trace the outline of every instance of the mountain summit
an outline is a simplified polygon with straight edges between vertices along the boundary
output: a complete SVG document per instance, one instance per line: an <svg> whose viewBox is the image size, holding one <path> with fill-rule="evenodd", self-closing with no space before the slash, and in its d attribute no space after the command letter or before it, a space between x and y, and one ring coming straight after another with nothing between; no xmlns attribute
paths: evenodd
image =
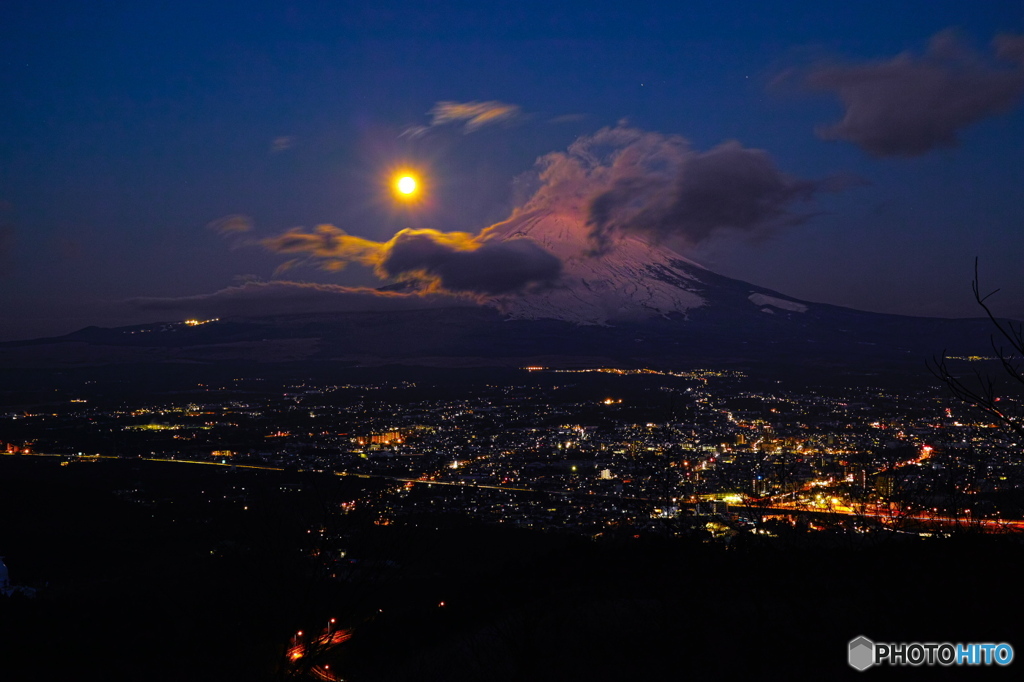
<svg viewBox="0 0 1024 682"><path fill-rule="evenodd" d="M522 215L500 226L498 234L507 239L530 238L560 259L563 270L558 282L546 288L521 294L504 296L494 301L497 307L514 319L552 318L580 324L605 324L609 322L685 313L708 302L698 293L702 286L697 274L704 268L662 246L654 246L634 236L621 237L611 252L594 256L581 217L541 211Z"/></svg>
<svg viewBox="0 0 1024 682"><path fill-rule="evenodd" d="M622 235L601 255L594 254L587 230L578 213L561 214L550 211L535 211L518 216L495 228L495 237L506 239L529 238L559 258L563 268L560 280L551 286L494 299L492 304L513 319L554 319L585 325L619 324L653 318L689 320L723 306L736 313L777 315L807 312L814 305L767 289L718 275L662 245L652 244L636 235Z"/></svg>

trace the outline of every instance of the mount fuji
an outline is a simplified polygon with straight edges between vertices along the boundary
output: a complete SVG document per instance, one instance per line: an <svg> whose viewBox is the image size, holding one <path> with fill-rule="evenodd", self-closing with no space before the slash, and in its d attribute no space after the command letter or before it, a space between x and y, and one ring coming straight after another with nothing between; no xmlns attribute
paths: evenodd
<svg viewBox="0 0 1024 682"><path fill-rule="evenodd" d="M487 240L529 239L558 258L562 265L558 280L524 290L485 298L480 305L382 311L320 312L266 316L226 316L202 326L171 322L116 328L91 327L60 337L0 344L0 366L61 366L164 362L260 362L331 361L360 366L407 364L450 366L596 365L614 363L635 365L690 366L711 364L780 363L821 366L879 366L894 362L923 368L925 360L947 349L963 355L987 351L990 332L988 320L927 318L880 314L800 300L775 291L717 274L665 247L633 235L620 235L602 255L595 255L578 211L526 211L490 229ZM409 292L408 285L386 289Z"/></svg>
<svg viewBox="0 0 1024 682"><path fill-rule="evenodd" d="M577 214L557 214L549 212L535 212L520 216L501 225L495 233L503 239L530 238L560 259L564 269L556 285L524 294L501 297L492 304L513 319L555 319L582 325L604 325L655 318L689 320L701 309L727 306L733 314L758 311L765 314L806 313L812 305L766 289L720 276L664 246L652 244L637 236L622 235L607 253L595 257L592 244L587 240L587 229Z"/></svg>

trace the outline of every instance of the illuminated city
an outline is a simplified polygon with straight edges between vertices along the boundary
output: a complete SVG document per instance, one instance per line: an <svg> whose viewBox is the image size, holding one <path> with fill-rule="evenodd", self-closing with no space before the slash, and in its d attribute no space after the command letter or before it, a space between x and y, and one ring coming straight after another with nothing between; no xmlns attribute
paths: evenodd
<svg viewBox="0 0 1024 682"><path fill-rule="evenodd" d="M469 386L461 397L430 398L438 389L429 383L323 384L314 380L272 388L264 381L241 379L192 387L187 399L110 409L76 397L50 411L6 414L7 453L55 457L71 462L124 457L271 470L294 469L385 481L385 491L351 503L374 510L380 524L400 523L419 512L441 507L487 522L594 534L625 529L659 530L673 520L672 534L707 531L724 542L745 528L770 519L772 527L815 531L843 527L866 533L897 524L901 531L928 535L964 525L995 533L1024 529L1018 493L1024 490L1024 470L1015 436L933 388L910 394L876 387L788 390L735 370L563 369L524 367L509 385ZM575 374L610 378L576 384Z"/></svg>

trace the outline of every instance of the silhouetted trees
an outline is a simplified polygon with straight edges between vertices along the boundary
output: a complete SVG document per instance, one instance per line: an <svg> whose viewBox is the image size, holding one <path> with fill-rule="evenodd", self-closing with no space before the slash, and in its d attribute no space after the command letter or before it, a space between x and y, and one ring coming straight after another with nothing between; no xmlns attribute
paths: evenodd
<svg viewBox="0 0 1024 682"><path fill-rule="evenodd" d="M938 357L931 360L928 365L933 374L947 386L955 397L995 418L1001 425L1024 437L1024 415L1019 402L1011 395L1024 389L1024 367L1020 364L1024 358L1024 324L998 318L987 303L1000 290L996 289L982 296L978 272L978 262L975 258L975 273L972 285L975 300L984 311L994 328L990 341L994 355L1001 365L1002 374L997 376L975 369L963 373L954 371L950 365L950 360L945 351Z"/></svg>

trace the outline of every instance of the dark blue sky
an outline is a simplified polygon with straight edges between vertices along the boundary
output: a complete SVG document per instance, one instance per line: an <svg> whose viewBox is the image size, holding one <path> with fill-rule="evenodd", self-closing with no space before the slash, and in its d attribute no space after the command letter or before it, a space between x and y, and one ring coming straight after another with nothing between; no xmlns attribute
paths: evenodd
<svg viewBox="0 0 1024 682"><path fill-rule="evenodd" d="M840 192L819 194L812 203L813 219L755 240L725 237L702 243L691 255L714 270L801 298L892 313L955 316L978 314L969 294L974 256L979 256L985 284L1003 287L995 306L1006 315L1024 316L1024 285L1018 260L1024 249L1024 119L1018 89L1022 62L998 58L990 43L997 35L1024 33L1024 5L1005 2L632 2L442 3L244 2L36 3L8 0L0 10L0 339L65 333L88 324L123 324L155 318L122 304L126 298L196 296L232 286L240 275L271 279L284 257L256 247L236 248L206 225L228 215L247 215L261 237L328 222L356 235L382 241L408 225L474 232L509 215L534 159L625 118L635 128L683 137L701 152L731 139L768 153L781 171L799 178L856 177ZM925 71L930 38L952 28L961 36L952 57L933 46L936 73L953 73L953 86L920 92L917 128L940 127L917 148L908 131L878 131L882 118L867 110L863 124L829 135L821 130L844 119L843 92L866 107L888 96L904 109ZM436 101L509 103L521 109L516 119L466 134L459 125L440 126L420 137L399 135L412 126L426 126ZM381 188L389 170L405 162L429 169L431 201L414 215L394 209ZM862 72L828 72L827 68L866 69L911 52L899 93L867 92L850 85ZM340 274L300 268L276 276L295 280L356 285L376 282L357 266ZM977 108L946 107L935 93ZM949 125L957 144L943 143L941 125Z"/></svg>

